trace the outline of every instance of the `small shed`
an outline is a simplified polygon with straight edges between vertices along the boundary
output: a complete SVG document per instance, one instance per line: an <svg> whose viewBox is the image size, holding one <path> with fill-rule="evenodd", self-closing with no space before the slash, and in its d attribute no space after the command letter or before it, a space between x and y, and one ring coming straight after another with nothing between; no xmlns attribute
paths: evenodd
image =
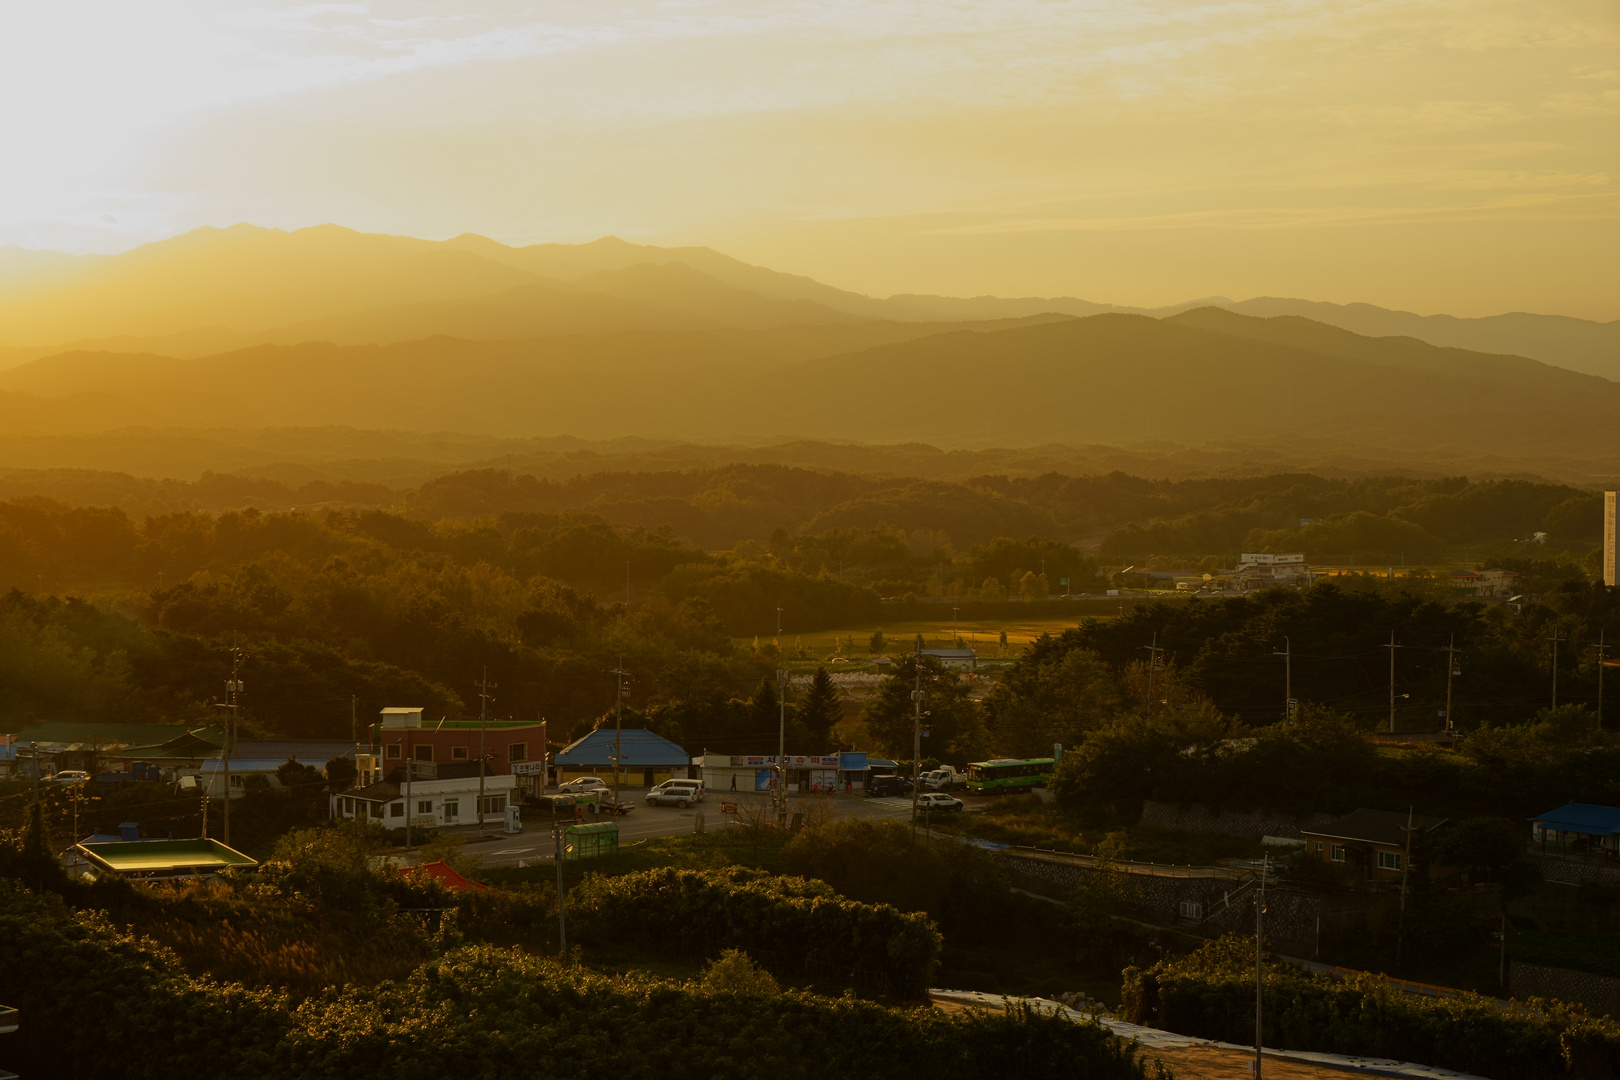
<svg viewBox="0 0 1620 1080"><path fill-rule="evenodd" d="M564 828L565 850L565 861L571 861L592 858L613 854L618 851L619 830L616 822L609 821L596 823L571 825Z"/></svg>
<svg viewBox="0 0 1620 1080"><path fill-rule="evenodd" d="M404 876L420 873L454 890L460 891L473 890L487 890L488 886L468 879L451 867L442 857L431 862L412 866L397 867L397 873Z"/></svg>
<svg viewBox="0 0 1620 1080"><path fill-rule="evenodd" d="M920 650L920 656L933 658L943 667L948 670L976 670L977 654L973 649L939 648L926 648Z"/></svg>
<svg viewBox="0 0 1620 1080"><path fill-rule="evenodd" d="M611 780L616 756L623 773L622 784L649 787L672 778L692 778L692 757L682 747L646 729L628 728L618 731L609 726L594 730L555 754L558 784L583 776L601 776Z"/></svg>

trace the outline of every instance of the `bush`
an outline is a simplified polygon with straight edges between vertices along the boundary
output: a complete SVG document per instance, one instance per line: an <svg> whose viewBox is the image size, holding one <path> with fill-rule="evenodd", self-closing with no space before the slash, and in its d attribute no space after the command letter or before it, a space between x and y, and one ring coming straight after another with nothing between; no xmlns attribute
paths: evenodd
<svg viewBox="0 0 1620 1080"><path fill-rule="evenodd" d="M1273 962L1265 967L1262 995L1264 1007L1263 1041L1271 1047L1392 1058L1508 1080L1541 1080L1574 1075L1594 1079L1613 1076L1620 1065L1620 1024L1589 1018L1579 1009L1534 1001L1529 1008L1502 1010L1490 999L1471 994L1435 998L1404 994L1372 976L1343 979L1309 975ZM1163 961L1146 970L1125 970L1122 1018L1190 1035L1239 1043L1252 1043L1254 1035L1254 957L1252 940L1230 935L1185 957Z"/></svg>
<svg viewBox="0 0 1620 1080"><path fill-rule="evenodd" d="M610 979L528 955L484 946L456 950L397 981L374 987L334 987L294 1008L284 995L188 977L168 951L115 930L97 916L75 913L56 897L38 897L0 882L0 1000L23 1006L22 1028L0 1045L6 1063L30 1075L71 1080L134 1080L192 1074L231 1078L393 1080L447 1076L478 1078L518 1075L539 1079L608 1074L628 1080L693 1072L725 1080L763 1075L946 1075L969 1080L1015 1075L1096 1080L1145 1080L1149 1074L1136 1048L1101 1027L1016 1010L949 1018L932 1011L909 1012L856 1000L789 992L773 997L768 1008L740 1007L735 986L681 985L634 976Z"/></svg>
<svg viewBox="0 0 1620 1080"><path fill-rule="evenodd" d="M740 868L704 871L661 869L609 878L593 875L568 894L566 905L570 929L581 941L629 943L666 955L712 955L725 946L774 953L783 972L807 960L882 975L901 998L923 997L939 961L941 936L925 915L900 912L891 906L863 904L840 897L825 883L797 878L782 878Z"/></svg>

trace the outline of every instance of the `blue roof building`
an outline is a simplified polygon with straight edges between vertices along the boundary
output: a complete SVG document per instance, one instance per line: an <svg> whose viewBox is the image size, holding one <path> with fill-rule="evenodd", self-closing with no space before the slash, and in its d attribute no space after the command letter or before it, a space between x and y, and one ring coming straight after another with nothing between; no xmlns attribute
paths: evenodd
<svg viewBox="0 0 1620 1080"><path fill-rule="evenodd" d="M646 787L670 778L688 778L691 774L692 756L680 746L645 729L626 728L618 732L609 726L595 730L556 753L554 761L559 782L567 776L595 775L599 772L612 774L616 746L626 782L634 784L638 778Z"/></svg>
<svg viewBox="0 0 1620 1080"><path fill-rule="evenodd" d="M1620 856L1620 808L1599 805L1570 802L1561 807L1531 818L1534 838L1544 852L1592 857L1614 860Z"/></svg>

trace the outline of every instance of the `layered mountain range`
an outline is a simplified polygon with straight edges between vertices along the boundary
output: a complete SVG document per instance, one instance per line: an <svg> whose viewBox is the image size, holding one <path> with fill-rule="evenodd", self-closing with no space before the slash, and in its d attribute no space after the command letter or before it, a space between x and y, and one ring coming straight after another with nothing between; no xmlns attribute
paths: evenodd
<svg viewBox="0 0 1620 1080"><path fill-rule="evenodd" d="M1571 477L1620 453L1620 324L1530 314L1468 320L1290 300L1204 301L1145 313L1071 298L868 297L740 262L705 248L658 248L607 240L513 248L471 234L441 243L322 227L291 232L238 226L198 231L104 259L0 252L0 401L0 431L33 440L136 427L160 429L340 427L520 438L562 436L756 442L788 438L961 447L1309 442L1408 458L1490 459L1493 468L1539 468Z"/></svg>

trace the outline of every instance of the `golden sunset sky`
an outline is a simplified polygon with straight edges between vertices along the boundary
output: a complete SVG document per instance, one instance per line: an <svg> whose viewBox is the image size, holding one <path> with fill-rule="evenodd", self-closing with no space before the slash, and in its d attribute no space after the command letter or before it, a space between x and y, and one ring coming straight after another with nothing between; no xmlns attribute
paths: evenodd
<svg viewBox="0 0 1620 1080"><path fill-rule="evenodd" d="M1620 318L1620 4L1612 0L1243 0L1001 0L996 3L672 0L668 2L257 3L95 0L71 4L8 4L0 18L0 245L113 252L199 226L247 222L290 229L323 222L438 239L471 230L511 243L618 236L642 242L696 244L858 291L1074 295L1101 302L1158 305L1211 295L1281 295L1467 315L1519 310Z"/></svg>

